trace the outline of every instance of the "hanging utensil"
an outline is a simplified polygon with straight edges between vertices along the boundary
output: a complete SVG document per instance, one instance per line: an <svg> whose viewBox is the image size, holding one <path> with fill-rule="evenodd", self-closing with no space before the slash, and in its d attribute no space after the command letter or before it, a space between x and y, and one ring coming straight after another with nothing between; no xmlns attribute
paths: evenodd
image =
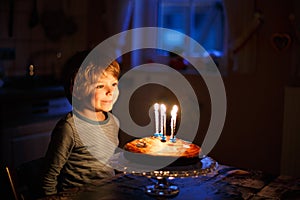
<svg viewBox="0 0 300 200"><path fill-rule="evenodd" d="M8 29L8 33L9 37L12 37L13 35L13 30L14 14L14 0L10 0L9 3L9 16Z"/></svg>
<svg viewBox="0 0 300 200"><path fill-rule="evenodd" d="M37 7L37 0L33 0L33 7L29 22L29 27L32 28L36 26L39 22L39 15Z"/></svg>

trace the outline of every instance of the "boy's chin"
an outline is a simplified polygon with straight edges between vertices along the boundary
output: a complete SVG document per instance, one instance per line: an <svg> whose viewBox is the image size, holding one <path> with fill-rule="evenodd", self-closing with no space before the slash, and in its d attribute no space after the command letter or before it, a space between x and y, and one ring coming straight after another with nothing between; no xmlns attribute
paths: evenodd
<svg viewBox="0 0 300 200"><path fill-rule="evenodd" d="M112 110L112 106L105 106L107 107L103 107L100 109L95 109L97 113L98 112L108 112Z"/></svg>

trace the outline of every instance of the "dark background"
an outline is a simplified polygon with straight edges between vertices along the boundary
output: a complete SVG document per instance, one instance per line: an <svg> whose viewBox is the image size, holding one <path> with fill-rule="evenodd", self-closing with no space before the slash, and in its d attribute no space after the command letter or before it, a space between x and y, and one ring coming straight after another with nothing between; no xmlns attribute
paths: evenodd
<svg viewBox="0 0 300 200"><path fill-rule="evenodd" d="M59 118L70 109L61 87L61 73L65 61L76 52L92 48L107 38L123 30L141 26L157 26L157 0L147 1L127 1L67 0L37 1L36 8L33 0L3 0L0 4L0 77L4 84L0 89L1 113L1 163L15 167L22 163L44 155L51 131ZM299 140L300 91L299 87L300 73L300 61L299 57L300 43L300 22L299 1L293 0L254 1L250 0L237 1L231 0L223 0L224 5L226 24L224 36L224 54L218 61L224 82L227 96L227 116L222 134L210 155L220 163L241 167L259 169L267 172L299 175ZM210 101L203 82L198 75L182 72L192 84L198 96L201 108L201 119L199 132L194 142L200 145L210 119ZM152 89L147 86L136 94L135 101L131 105L133 119L143 120L139 116L143 105L152 105L151 94L160 99L172 98L171 94L153 87ZM132 67L131 54L122 55L121 65L123 74ZM254 17L257 12L261 14L262 24L249 35ZM152 50L142 52L141 60L147 62L154 57ZM137 9L140 5L144 12L133 11L129 16L126 9ZM30 77L30 64L34 65L34 76ZM138 17L140 22L136 23Z"/></svg>

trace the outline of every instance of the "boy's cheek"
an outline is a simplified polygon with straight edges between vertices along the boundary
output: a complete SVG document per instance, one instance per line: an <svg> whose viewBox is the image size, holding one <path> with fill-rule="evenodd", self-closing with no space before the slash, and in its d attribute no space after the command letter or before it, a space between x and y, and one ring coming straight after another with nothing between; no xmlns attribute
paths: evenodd
<svg viewBox="0 0 300 200"><path fill-rule="evenodd" d="M113 104L117 101L119 94L119 90L117 86L115 90L113 93Z"/></svg>

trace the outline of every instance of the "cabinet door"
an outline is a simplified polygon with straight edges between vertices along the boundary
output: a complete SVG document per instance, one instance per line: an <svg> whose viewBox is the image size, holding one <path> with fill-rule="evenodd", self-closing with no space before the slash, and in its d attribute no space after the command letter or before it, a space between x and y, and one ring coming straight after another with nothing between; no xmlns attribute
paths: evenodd
<svg viewBox="0 0 300 200"><path fill-rule="evenodd" d="M18 137L12 139L12 155L14 166L18 166L21 164L44 156L46 152L50 139L51 131L47 131L45 132L35 133L31 135L29 135Z"/></svg>
<svg viewBox="0 0 300 200"><path fill-rule="evenodd" d="M281 174L295 176L300 176L300 137L300 125L299 121L300 111L300 88L294 87L287 87L285 90L284 120L283 133L282 149L281 162Z"/></svg>
<svg viewBox="0 0 300 200"><path fill-rule="evenodd" d="M17 167L21 164L44 156L48 147L49 141L50 141L51 133L60 117L39 121L29 124L6 128L2 130L0 144L1 142L0 148L1 162L6 163L6 165L13 167Z"/></svg>

